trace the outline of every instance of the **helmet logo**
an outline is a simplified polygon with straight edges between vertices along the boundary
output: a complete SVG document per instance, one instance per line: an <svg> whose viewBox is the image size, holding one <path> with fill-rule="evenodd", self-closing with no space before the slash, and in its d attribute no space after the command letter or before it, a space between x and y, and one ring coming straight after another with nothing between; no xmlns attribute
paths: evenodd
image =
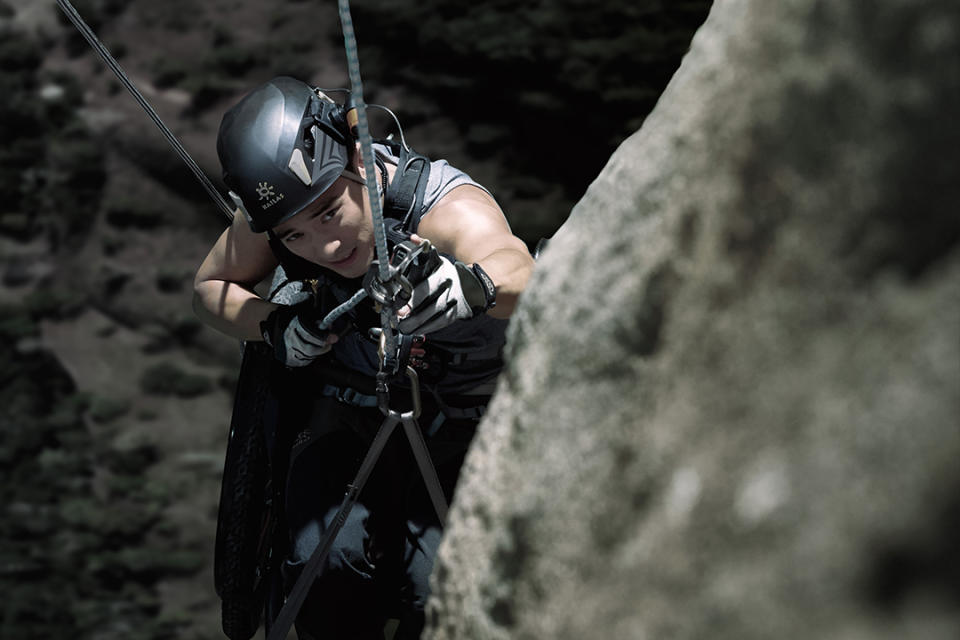
<svg viewBox="0 0 960 640"><path fill-rule="evenodd" d="M265 210L273 206L284 198L284 194L282 193L277 194L274 187L266 181L259 182L256 191L260 200L260 205L262 210Z"/></svg>
<svg viewBox="0 0 960 640"><path fill-rule="evenodd" d="M266 182L259 182L256 190L259 196L260 200L266 200L270 198L275 194L273 186Z"/></svg>

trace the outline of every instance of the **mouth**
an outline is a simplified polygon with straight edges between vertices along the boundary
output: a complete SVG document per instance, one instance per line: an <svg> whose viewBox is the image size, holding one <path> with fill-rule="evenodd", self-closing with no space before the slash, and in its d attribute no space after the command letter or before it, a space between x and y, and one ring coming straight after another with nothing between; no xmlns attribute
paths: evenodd
<svg viewBox="0 0 960 640"><path fill-rule="evenodd" d="M344 267L349 265L353 262L357 255L357 250L355 246L347 256L339 260L329 262L328 265L329 267L336 268Z"/></svg>

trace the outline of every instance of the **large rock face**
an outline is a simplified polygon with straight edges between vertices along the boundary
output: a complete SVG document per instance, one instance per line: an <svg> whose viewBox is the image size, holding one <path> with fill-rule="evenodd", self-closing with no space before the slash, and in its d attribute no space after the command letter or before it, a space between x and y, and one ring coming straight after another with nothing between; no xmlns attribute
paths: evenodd
<svg viewBox="0 0 960 640"><path fill-rule="evenodd" d="M960 638L960 233L960 122L960 6L952 0L887 0L871 3L842 0L718 0L678 72L645 125L618 150L543 256L512 326L510 364L466 465L435 573L428 634L432 639L621 638Z"/></svg>

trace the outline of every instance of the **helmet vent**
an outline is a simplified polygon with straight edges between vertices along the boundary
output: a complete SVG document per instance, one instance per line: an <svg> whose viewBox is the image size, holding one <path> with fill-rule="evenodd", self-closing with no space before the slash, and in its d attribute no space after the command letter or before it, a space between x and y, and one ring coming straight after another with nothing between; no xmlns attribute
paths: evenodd
<svg viewBox="0 0 960 640"><path fill-rule="evenodd" d="M301 180L305 186L311 186L312 182L312 176L305 163L302 152L299 148L295 148L292 153L287 167L293 172L295 176Z"/></svg>

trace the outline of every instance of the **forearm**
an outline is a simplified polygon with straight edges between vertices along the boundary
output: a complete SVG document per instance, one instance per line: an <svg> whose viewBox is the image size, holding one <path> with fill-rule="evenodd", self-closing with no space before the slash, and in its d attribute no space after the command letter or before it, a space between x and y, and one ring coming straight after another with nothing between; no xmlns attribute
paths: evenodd
<svg viewBox="0 0 960 640"><path fill-rule="evenodd" d="M220 280L205 280L195 284L193 304L194 311L202 321L215 329L229 336L250 341L262 340L260 325L277 305L262 299L255 293L236 283Z"/></svg>
<svg viewBox="0 0 960 640"><path fill-rule="evenodd" d="M534 265L533 259L527 251L510 248L497 250L481 259L476 261L490 277L493 281L496 288L496 305L487 312L492 317L504 319L509 318L513 312L520 296L527 284Z"/></svg>

